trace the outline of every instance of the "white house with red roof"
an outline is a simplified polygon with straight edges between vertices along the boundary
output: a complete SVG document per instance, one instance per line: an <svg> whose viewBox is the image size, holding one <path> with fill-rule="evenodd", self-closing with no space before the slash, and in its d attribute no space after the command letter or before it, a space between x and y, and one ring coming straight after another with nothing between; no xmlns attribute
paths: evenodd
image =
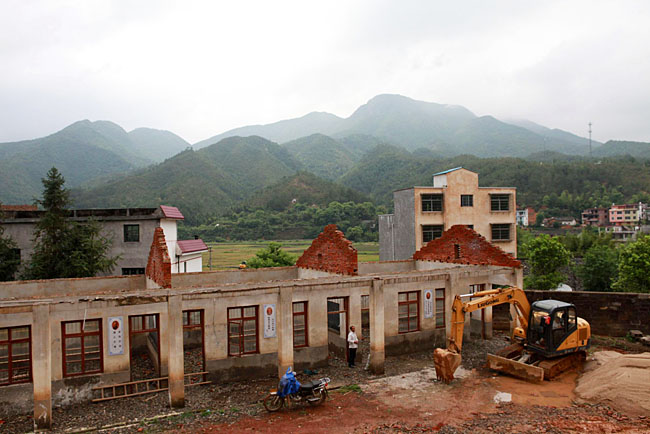
<svg viewBox="0 0 650 434"><path fill-rule="evenodd" d="M155 227L161 227L164 233L172 264L172 273L202 271L202 253L209 249L201 239L182 241L177 240L177 222L185 218L177 207L162 205L156 208L85 209L70 210L69 221L84 222L91 218L99 222L103 228L103 235L111 238L113 242L107 256L119 256L116 266L109 275L131 275L144 274ZM3 216L0 221L5 229L5 235L9 236L16 242L22 263L27 264L33 251L33 239L35 226L45 212L34 207L14 206L3 206Z"/></svg>

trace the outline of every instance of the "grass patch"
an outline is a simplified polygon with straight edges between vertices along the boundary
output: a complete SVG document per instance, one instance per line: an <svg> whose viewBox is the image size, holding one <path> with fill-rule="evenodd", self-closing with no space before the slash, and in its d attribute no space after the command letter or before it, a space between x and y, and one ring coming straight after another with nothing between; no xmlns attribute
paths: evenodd
<svg viewBox="0 0 650 434"><path fill-rule="evenodd" d="M213 271L220 270L231 270L238 269L239 264L243 261L246 261L255 256L256 252L266 247L270 241L246 241L242 242L231 242L207 243L212 250L211 258ZM371 262L379 260L379 246L377 242L353 243L358 252L358 262ZM282 248L288 252L299 257L311 244L313 240L281 240ZM203 271L210 271L210 253L206 251L203 255Z"/></svg>
<svg viewBox="0 0 650 434"><path fill-rule="evenodd" d="M346 385L341 387L338 389L336 389L336 392L343 393L352 392L361 393L362 391L361 387L357 384L349 384L351 385Z"/></svg>

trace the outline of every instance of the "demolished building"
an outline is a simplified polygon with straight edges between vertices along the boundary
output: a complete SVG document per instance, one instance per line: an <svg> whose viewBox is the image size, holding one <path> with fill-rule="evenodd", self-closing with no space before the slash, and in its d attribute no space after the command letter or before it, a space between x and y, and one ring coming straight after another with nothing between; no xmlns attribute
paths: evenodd
<svg viewBox="0 0 650 434"><path fill-rule="evenodd" d="M348 325L362 325L365 314L370 337L370 370L383 374L385 356L445 346L453 298L481 285L522 285L523 277L521 263L464 225L456 225L415 253L410 260L358 263L355 248L334 225L328 225L304 253L294 267L174 274L163 230L155 228L145 275L0 283L0 400L2 416L33 410L36 428L50 428L52 421L52 407L90 399L111 399L123 393L127 397L138 393L138 384L155 379L161 390L168 390L171 406L184 406L185 387L207 381L237 381L264 375L284 373L289 365L301 369L327 365L330 351L344 353ZM139 352L145 353L152 362L152 371L146 381L134 378ZM491 309L486 309L480 321L486 337L491 336ZM189 345L201 352L191 365L185 358ZM469 338L472 326L464 327Z"/></svg>

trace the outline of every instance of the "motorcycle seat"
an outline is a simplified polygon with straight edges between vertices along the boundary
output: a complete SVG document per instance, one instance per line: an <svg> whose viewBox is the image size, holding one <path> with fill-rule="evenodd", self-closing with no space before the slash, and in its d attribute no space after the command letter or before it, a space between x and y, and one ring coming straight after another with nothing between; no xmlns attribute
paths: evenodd
<svg viewBox="0 0 650 434"><path fill-rule="evenodd" d="M301 384L300 388L304 390L310 390L319 385L321 381L317 380L313 380L313 381L302 383Z"/></svg>

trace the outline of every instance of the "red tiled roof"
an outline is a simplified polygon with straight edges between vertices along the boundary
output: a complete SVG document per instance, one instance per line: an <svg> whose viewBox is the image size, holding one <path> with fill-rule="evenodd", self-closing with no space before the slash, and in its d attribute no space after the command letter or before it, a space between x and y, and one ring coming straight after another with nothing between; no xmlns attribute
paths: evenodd
<svg viewBox="0 0 650 434"><path fill-rule="evenodd" d="M208 250L207 245L200 238L195 240L181 240L177 241L178 246L183 254L201 251Z"/></svg>
<svg viewBox="0 0 650 434"><path fill-rule="evenodd" d="M0 210L5 211L37 211L38 207L34 205L0 205Z"/></svg>
<svg viewBox="0 0 650 434"><path fill-rule="evenodd" d="M160 208L166 218L175 219L184 219L184 217L177 207L170 206L160 205Z"/></svg>
<svg viewBox="0 0 650 434"><path fill-rule="evenodd" d="M454 225L439 238L429 242L413 255L413 259L418 260L477 265L494 265L521 268L521 262L495 245L489 242L481 235L464 225Z"/></svg>

